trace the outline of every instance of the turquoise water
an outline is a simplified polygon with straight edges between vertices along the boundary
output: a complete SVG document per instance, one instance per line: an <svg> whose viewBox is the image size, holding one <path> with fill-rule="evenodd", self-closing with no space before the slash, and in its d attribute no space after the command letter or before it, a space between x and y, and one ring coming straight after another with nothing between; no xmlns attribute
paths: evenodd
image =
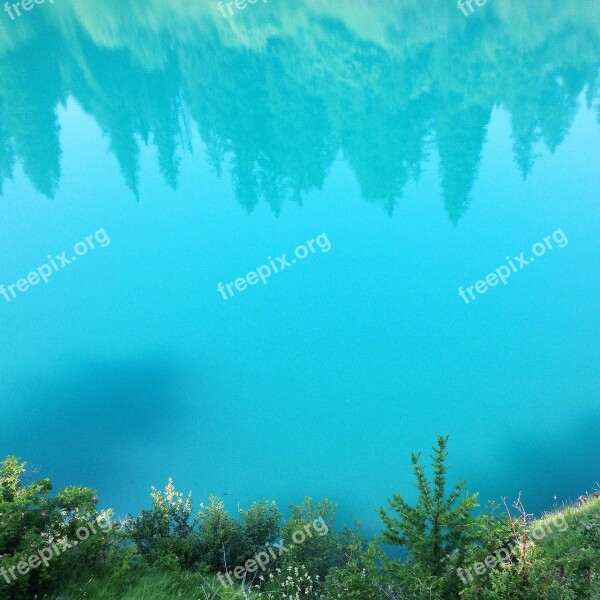
<svg viewBox="0 0 600 600"><path fill-rule="evenodd" d="M102 505L134 513L149 502L149 485L162 486L170 475L200 503L210 494L225 495L230 507L267 497L281 504L326 496L339 503L341 520L361 519L370 531L379 528L375 511L394 491L411 495L410 451L428 451L437 434L449 434L452 469L486 500L522 493L528 510L538 511L591 489L600 478L598 349L600 129L600 17L592 2L553 2L528 9L497 0L465 18L452 2L356 2L348 9L329 2L259 3L225 20L211 3L194 8L156 0L144 11L127 2L63 2L1 22L0 111L1 236L0 283L13 284L50 260L102 229L94 248L25 291L0 298L0 325L4 347L0 368L0 454L15 453L58 485L81 484L98 489ZM560 228L565 240L508 279L466 304L457 293L485 277ZM314 239L329 242L263 282L235 292L235 280ZM217 284L232 283L235 294L224 301Z"/></svg>

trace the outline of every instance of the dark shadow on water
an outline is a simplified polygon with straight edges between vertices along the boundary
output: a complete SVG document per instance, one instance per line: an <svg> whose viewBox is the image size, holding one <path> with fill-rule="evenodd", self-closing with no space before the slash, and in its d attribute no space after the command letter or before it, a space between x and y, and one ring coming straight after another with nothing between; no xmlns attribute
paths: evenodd
<svg viewBox="0 0 600 600"><path fill-rule="evenodd" d="M4 389L2 395L6 402L1 410L0 456L14 454L38 467L45 477L60 473L56 480L70 484L84 483L93 473L93 481L99 486L113 486L124 474L125 459L131 457L144 461L143 448L150 444L164 445L170 436L175 435L185 410L178 387L181 376L178 369L166 359L155 359L121 362L87 363L74 361L48 375L34 373Z"/></svg>
<svg viewBox="0 0 600 600"><path fill-rule="evenodd" d="M472 484L476 480L480 489L485 490L486 498L500 502L502 495L512 502L521 490L526 510L536 514L552 508L557 495L557 503L573 501L586 492L590 492L600 484L600 412L596 410L574 423L564 423L559 431L553 431L551 438L547 431L532 422L528 438L514 439L508 444L500 440L493 442L497 452L497 468L492 471L478 472L476 467L472 467L470 478Z"/></svg>

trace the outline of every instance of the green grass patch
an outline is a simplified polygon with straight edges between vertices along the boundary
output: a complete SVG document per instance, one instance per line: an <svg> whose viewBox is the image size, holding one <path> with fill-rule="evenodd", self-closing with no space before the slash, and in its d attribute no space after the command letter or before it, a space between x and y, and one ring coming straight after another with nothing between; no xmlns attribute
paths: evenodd
<svg viewBox="0 0 600 600"><path fill-rule="evenodd" d="M137 567L124 579L111 570L106 568L68 584L60 594L53 597L52 600L204 600L243 600L242 590L222 586L216 577L186 572L163 572L143 567Z"/></svg>

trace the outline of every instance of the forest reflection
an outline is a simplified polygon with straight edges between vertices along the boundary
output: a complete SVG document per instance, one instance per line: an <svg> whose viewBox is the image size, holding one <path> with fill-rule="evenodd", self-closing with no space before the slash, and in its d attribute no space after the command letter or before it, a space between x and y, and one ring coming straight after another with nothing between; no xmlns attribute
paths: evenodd
<svg viewBox="0 0 600 600"><path fill-rule="evenodd" d="M513 157L524 178L533 170L539 142L553 152L565 139L577 113L581 96L600 113L600 14L595 3L576 0L547 0L522 6L506 0L496 0L467 19L447 0L430 0L426 7L418 0L354 0L349 4L311 0L259 3L225 21L212 2L183 4L174 0L146 0L142 5L131 0L62 0L14 21L0 18L0 189L19 161L36 190L51 198L57 192L61 174L61 146L57 107L72 97L97 123L108 139L128 187L139 198L140 144L156 145L160 172L171 187L177 188L181 156L191 150L192 127L200 133L215 172L230 169L238 200L249 213L263 200L278 214L285 201L300 202L304 193L321 187L335 158L342 155L354 172L365 200L379 203L391 214L409 179L418 180L423 164L437 150L445 208L452 223L466 211L477 175L492 109L502 107L511 117Z"/></svg>

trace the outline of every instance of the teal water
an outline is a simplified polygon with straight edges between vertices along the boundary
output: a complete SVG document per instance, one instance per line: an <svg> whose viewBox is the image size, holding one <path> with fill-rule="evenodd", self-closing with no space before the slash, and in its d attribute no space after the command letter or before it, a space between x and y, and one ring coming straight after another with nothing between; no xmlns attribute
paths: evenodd
<svg viewBox="0 0 600 600"><path fill-rule="evenodd" d="M452 2L357 1L345 9L331 2L259 3L225 21L210 2L196 7L155 0L144 9L126 2L62 2L36 8L18 21L0 20L0 158L1 190L0 284L13 284L33 270L103 228L110 240L8 302L0 295L0 327L4 348L0 365L0 454L15 453L58 485L83 484L99 490L102 505L133 513L148 503L150 485L162 486L171 475L180 489L192 489L198 502L224 493L231 508L264 497L282 504L326 496L339 503L341 520L361 519L370 531L379 528L375 511L395 491L411 496L410 451L428 451L437 434L450 434L451 470L486 500L522 493L527 509L536 512L591 489L599 479L600 391L598 333L600 185L600 15L592 1L553 1L525 8L497 0L465 18ZM458 295L459 286L468 287L560 228L568 240L467 305ZM331 245L224 301L216 285L230 282L324 233Z"/></svg>

